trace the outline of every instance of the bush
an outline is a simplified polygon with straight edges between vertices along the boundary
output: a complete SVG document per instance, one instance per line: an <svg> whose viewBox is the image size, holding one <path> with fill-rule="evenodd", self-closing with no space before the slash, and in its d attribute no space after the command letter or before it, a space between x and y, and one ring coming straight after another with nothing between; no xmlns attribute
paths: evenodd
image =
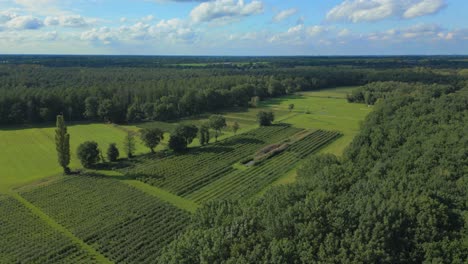
<svg viewBox="0 0 468 264"><path fill-rule="evenodd" d="M115 143L111 143L113 144L110 144L107 150L107 157L110 162L114 162L118 159L119 155L119 151Z"/></svg>
<svg viewBox="0 0 468 264"><path fill-rule="evenodd" d="M270 111L271 112L260 111L257 115L257 121L258 121L260 126L267 126L271 125L274 120L274 113Z"/></svg>
<svg viewBox="0 0 468 264"><path fill-rule="evenodd" d="M83 143L79 146L77 150L77 154L78 158L83 166L83 167L88 168L95 164L100 160L99 156L100 154L97 143L93 141L88 141Z"/></svg>

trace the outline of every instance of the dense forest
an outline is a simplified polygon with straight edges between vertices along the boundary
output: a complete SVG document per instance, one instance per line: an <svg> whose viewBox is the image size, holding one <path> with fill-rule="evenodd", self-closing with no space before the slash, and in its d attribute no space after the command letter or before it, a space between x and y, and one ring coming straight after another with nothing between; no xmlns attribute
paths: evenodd
<svg viewBox="0 0 468 264"><path fill-rule="evenodd" d="M122 57L70 57L70 66L66 58L23 56L13 57L3 56L0 68L0 125L28 124L54 121L57 114L63 114L68 121L102 121L118 123L152 120L168 120L208 112L214 112L227 107L241 107L254 106L258 100L290 94L295 92L321 89L330 87L362 85L380 81L392 81L448 84L456 86L467 76L456 70L428 68L419 66L394 68L402 63L396 58L366 59L378 63L392 64L387 68L372 68L360 66L350 66L346 65L311 66L315 60L310 60L307 66L286 66L287 58L264 58L272 63L254 62L256 58L248 58L241 65L237 59L205 57L208 62L215 63L210 66L201 68L185 66L177 62L190 62L190 58L143 57L138 59ZM145 64L150 60L161 60L162 65L151 67ZM422 65L429 59L405 58L406 62L413 60ZM147 67L131 67L127 63L135 63L139 61ZM113 66L99 67L103 62ZM354 101L364 101L355 95ZM341 62L350 60L343 58ZM225 59L230 62L221 63Z"/></svg>
<svg viewBox="0 0 468 264"><path fill-rule="evenodd" d="M368 116L360 132L341 158L329 154L314 157L303 165L298 174L298 183L271 189L266 195L249 202L229 201L211 202L198 211L189 230L166 249L159 263L466 263L468 256L468 90L466 83L461 90L455 86L413 84L410 89L408 84L391 82L374 84L365 87L360 91L382 99L376 102L374 111Z"/></svg>

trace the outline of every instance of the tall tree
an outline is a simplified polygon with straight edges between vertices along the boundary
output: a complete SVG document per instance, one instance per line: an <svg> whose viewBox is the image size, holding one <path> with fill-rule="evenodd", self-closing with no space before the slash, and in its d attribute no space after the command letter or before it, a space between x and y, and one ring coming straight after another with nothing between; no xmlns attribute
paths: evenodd
<svg viewBox="0 0 468 264"><path fill-rule="evenodd" d="M208 123L205 123L201 125L199 131L199 137L200 143L201 145L205 145L209 143L210 139L210 130L209 132L210 127Z"/></svg>
<svg viewBox="0 0 468 264"><path fill-rule="evenodd" d="M111 143L108 148L107 151L107 157L110 162L113 162L117 160L120 154L118 149L115 143Z"/></svg>
<svg viewBox="0 0 468 264"><path fill-rule="evenodd" d="M210 127L215 130L215 139L217 143L217 140L222 128L226 127L226 120L224 116L220 115L212 115L211 117L210 115L209 121Z"/></svg>
<svg viewBox="0 0 468 264"><path fill-rule="evenodd" d="M235 121L232 126L232 131L233 129L234 134L237 134L238 129L239 131L240 126L238 122L236 121Z"/></svg>
<svg viewBox="0 0 468 264"><path fill-rule="evenodd" d="M154 149L161 141L164 137L164 132L161 130L157 128L147 128L140 131L140 137L144 145L151 149L151 153L154 153Z"/></svg>
<svg viewBox="0 0 468 264"><path fill-rule="evenodd" d="M172 134L174 135L171 135L168 146L169 146L169 148L176 152L180 152L186 150L187 148L186 140L181 136L177 134Z"/></svg>
<svg viewBox="0 0 468 264"><path fill-rule="evenodd" d="M132 132L128 132L124 139L123 146L124 144L124 149L126 153L128 158L132 158L136 149L136 145L134 133Z"/></svg>
<svg viewBox="0 0 468 264"><path fill-rule="evenodd" d="M70 136L67 130L64 119L63 115L58 115L56 121L55 140L56 148L58 156L58 161L59 165L63 168L65 174L69 174L70 170L68 166L70 162Z"/></svg>
<svg viewBox="0 0 468 264"><path fill-rule="evenodd" d="M197 137L198 129L195 125L180 125L175 129L174 134L175 134L181 137L186 141L186 145L188 146L189 145L193 142L193 139Z"/></svg>

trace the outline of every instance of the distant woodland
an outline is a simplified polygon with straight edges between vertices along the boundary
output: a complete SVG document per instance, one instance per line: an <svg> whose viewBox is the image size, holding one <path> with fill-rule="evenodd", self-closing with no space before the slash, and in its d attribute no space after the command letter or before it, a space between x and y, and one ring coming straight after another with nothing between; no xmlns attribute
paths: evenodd
<svg viewBox="0 0 468 264"><path fill-rule="evenodd" d="M68 121L93 121L121 123L151 120L168 120L208 112L214 112L227 107L241 107L254 106L258 100L290 94L295 92L322 89L331 87L363 85L375 82L389 81L446 84L457 86L466 78L453 68L459 63L443 60L424 58L363 58L351 60L347 58L326 59L288 58L231 58L203 57L196 59L189 57L143 57L139 58L113 57L63 57L3 56L0 66L0 125L11 125L53 122L57 114L63 114ZM359 99L356 94L350 100L365 102L363 93ZM377 95L373 91L373 97L369 98L372 104ZM134 67L134 63L140 63L138 67Z"/></svg>

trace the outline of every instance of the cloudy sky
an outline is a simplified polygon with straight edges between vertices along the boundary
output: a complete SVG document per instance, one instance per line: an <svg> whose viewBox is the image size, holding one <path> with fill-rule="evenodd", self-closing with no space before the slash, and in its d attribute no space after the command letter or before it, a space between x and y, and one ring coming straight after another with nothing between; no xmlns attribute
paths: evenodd
<svg viewBox="0 0 468 264"><path fill-rule="evenodd" d="M0 54L136 54L159 55L380 55L419 54L468 54L468 0L463 0L0 0Z"/></svg>

